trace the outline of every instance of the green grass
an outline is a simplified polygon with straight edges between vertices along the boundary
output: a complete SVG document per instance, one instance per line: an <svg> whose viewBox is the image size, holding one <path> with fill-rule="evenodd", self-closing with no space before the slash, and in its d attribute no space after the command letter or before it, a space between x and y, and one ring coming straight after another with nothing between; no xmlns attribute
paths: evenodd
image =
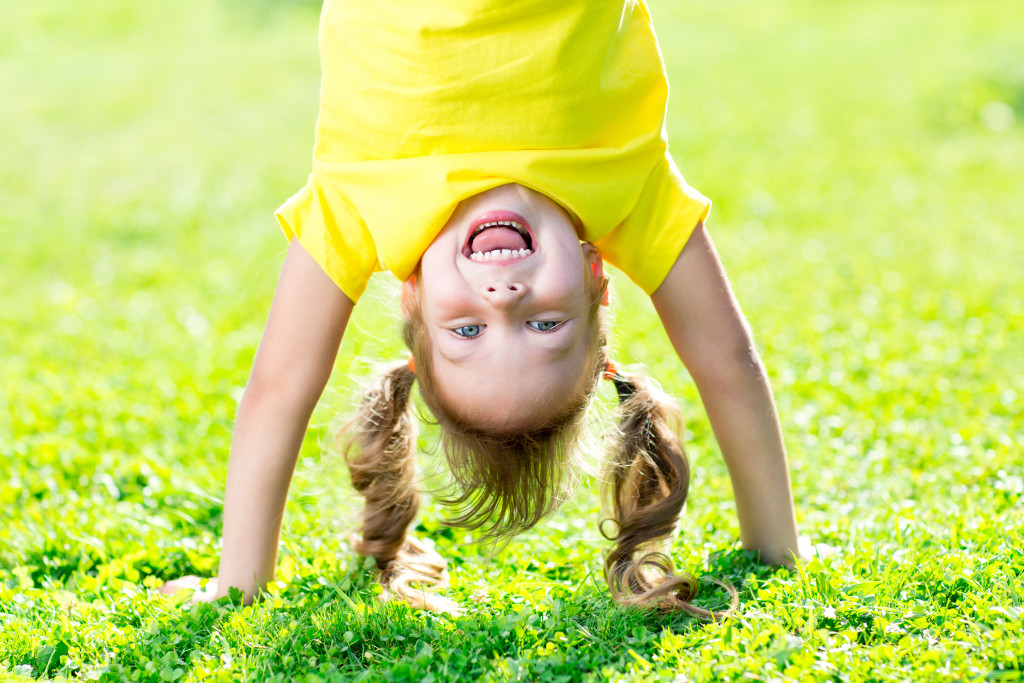
<svg viewBox="0 0 1024 683"><path fill-rule="evenodd" d="M217 562L222 488L233 417L286 246L270 212L305 181L317 99L316 5L190 0L175 3L61 2L0 4L0 483L0 678L335 680L1019 680L1024 677L1024 534L1020 500L1024 487L1024 283L1024 50L1020 38L1024 9L1017 0L847 1L651 0L672 82L669 129L675 155L687 178L716 201L710 225L772 376L787 439L801 532L838 550L793 572L764 568L741 550L728 480L692 384L674 356L648 302L620 277L616 345L622 362L644 362L686 408L695 475L688 512L672 555L681 567L736 583L743 595L738 615L720 625L641 614L614 608L602 583L597 499L592 490L492 558L465 532L440 526L440 511L428 505L419 528L452 561L453 597L473 607L457 620L378 604L372 576L343 540L357 509L338 458L324 450L335 415L349 405L371 361L401 357L392 287L381 279L357 311L303 451L286 515L280 575L272 598L254 607L174 604L146 588L184 572L213 573ZM707 582L702 604L722 605L723 595Z"/></svg>

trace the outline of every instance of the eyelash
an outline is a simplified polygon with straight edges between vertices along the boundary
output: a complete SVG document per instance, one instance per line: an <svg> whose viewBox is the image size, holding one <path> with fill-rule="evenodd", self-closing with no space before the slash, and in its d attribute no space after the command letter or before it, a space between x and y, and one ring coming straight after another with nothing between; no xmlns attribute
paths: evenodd
<svg viewBox="0 0 1024 683"><path fill-rule="evenodd" d="M528 321L527 324L535 331L543 334L554 332L568 321ZM476 339L482 332L484 326L480 325L465 325L451 329L454 334L465 339ZM475 334L466 334L460 331L468 328L477 328L480 330ZM549 322L553 325L546 329L540 329L534 326L534 324L548 324Z"/></svg>

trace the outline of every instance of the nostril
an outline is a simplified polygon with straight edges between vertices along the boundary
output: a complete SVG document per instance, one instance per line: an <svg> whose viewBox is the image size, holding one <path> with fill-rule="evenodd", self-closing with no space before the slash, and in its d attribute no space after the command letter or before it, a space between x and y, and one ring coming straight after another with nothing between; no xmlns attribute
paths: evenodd
<svg viewBox="0 0 1024 683"><path fill-rule="evenodd" d="M492 293L496 292L496 288L492 286L488 286L487 289L488 292Z"/></svg>
<svg viewBox="0 0 1024 683"><path fill-rule="evenodd" d="M507 285L509 290L515 292L519 291L519 289L518 285L514 284L511 284Z"/></svg>

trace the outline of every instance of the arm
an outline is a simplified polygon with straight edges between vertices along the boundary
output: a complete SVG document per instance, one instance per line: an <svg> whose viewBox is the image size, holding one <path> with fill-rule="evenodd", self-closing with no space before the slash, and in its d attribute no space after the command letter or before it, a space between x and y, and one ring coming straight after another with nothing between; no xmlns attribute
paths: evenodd
<svg viewBox="0 0 1024 683"><path fill-rule="evenodd" d="M731 291L727 277L703 224L697 227L664 282L651 298L674 348L695 381L730 474L736 502L743 547L760 551L764 562L791 565L798 550L796 525L786 455L772 393L748 326Z"/></svg>
<svg viewBox="0 0 1024 683"><path fill-rule="evenodd" d="M289 485L309 419L329 377L347 323L354 306L296 240L292 240L276 290L265 330L254 360L253 369L239 405L230 454L224 506L223 545L216 592L210 590L194 599L209 599L226 595L230 586L241 589L249 602L274 576L281 525ZM198 588L198 579L190 577L165 584L160 590L169 594L181 588Z"/></svg>

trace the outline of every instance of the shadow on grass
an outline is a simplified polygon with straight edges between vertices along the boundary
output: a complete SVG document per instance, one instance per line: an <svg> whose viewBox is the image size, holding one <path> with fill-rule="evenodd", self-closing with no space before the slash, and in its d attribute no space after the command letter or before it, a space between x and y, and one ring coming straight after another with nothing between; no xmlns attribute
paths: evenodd
<svg viewBox="0 0 1024 683"><path fill-rule="evenodd" d="M381 603L373 572L358 560L330 575L297 575L282 591L249 608L228 601L158 610L135 630L133 637L114 653L102 679L176 680L191 672L203 676L210 671L242 680L409 681L460 681L492 676L502 679L584 681L656 660L666 633L685 634L719 626L681 614L668 615L616 605L597 576L571 589L559 585L535 599L510 594L463 601L468 612L458 618L417 611L402 603ZM743 595L746 577L767 578L775 570L757 564L753 553L731 551L710 555L696 604L709 609L723 609L730 595L712 579L727 580Z"/></svg>

